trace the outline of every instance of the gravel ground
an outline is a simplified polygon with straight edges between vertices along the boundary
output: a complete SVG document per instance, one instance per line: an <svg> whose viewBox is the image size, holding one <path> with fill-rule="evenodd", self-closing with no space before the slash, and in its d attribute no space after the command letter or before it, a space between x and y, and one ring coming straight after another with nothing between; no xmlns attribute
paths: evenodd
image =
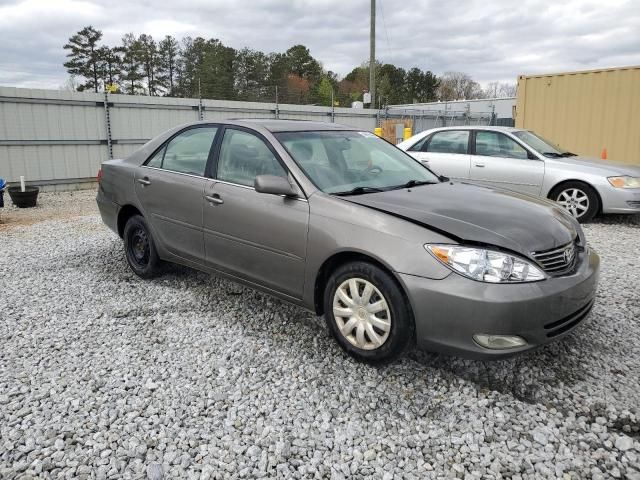
<svg viewBox="0 0 640 480"><path fill-rule="evenodd" d="M120 240L102 225L93 205L93 192L41 195L49 220L33 223L26 221L0 226L0 478L338 478L640 478L640 218L608 218L585 227L590 242L602 255L603 267L598 299L590 321L565 340L511 360L487 363L416 352L390 366L375 368L351 360L332 342L321 320L296 307L214 277L176 266L155 281L141 281L126 266Z"/></svg>

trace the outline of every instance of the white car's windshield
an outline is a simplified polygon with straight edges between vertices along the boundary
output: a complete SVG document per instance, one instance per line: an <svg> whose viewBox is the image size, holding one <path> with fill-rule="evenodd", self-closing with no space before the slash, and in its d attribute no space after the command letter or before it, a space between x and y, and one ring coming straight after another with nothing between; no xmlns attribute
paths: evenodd
<svg viewBox="0 0 640 480"><path fill-rule="evenodd" d="M553 144L551 141L547 140L531 131L517 131L512 134L521 140L535 150L547 157L556 157L575 156L575 155Z"/></svg>
<svg viewBox="0 0 640 480"><path fill-rule="evenodd" d="M305 131L301 132L283 132L274 134L300 167L317 187L326 193L339 194L357 194L439 182L439 178L416 160L390 144L369 132L347 131Z"/></svg>

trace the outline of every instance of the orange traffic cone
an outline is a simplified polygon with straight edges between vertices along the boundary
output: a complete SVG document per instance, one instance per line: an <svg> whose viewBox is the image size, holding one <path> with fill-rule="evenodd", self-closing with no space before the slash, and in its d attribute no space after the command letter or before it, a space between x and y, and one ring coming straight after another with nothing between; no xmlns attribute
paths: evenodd
<svg viewBox="0 0 640 480"><path fill-rule="evenodd" d="M607 160L607 149L605 148L603 148L601 155L601 159L603 160Z"/></svg>

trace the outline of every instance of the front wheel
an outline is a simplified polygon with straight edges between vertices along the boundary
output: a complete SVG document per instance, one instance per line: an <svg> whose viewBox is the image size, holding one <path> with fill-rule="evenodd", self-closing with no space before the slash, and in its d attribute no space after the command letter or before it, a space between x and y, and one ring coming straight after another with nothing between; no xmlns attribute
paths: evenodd
<svg viewBox="0 0 640 480"><path fill-rule="evenodd" d="M589 222L598 213L600 206L599 198L593 187L585 183L576 181L574 182L568 182L557 187L553 191L549 196L581 223Z"/></svg>
<svg viewBox="0 0 640 480"><path fill-rule="evenodd" d="M415 328L413 316L409 303L396 281L386 272L377 266L367 262L351 262L337 268L331 275L327 283L324 294L324 303L325 319L332 334L344 350L357 359L373 363L388 362L399 357L414 343Z"/></svg>
<svg viewBox="0 0 640 480"><path fill-rule="evenodd" d="M158 256L152 236L145 219L140 215L135 215L128 219L124 229L123 237L127 261L131 269L139 276L143 278L151 278L157 275L160 271L161 265L161 261Z"/></svg>

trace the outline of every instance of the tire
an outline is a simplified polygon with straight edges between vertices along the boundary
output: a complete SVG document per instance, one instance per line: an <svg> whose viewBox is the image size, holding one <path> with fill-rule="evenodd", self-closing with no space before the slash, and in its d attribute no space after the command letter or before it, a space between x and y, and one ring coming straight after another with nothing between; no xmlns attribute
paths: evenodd
<svg viewBox="0 0 640 480"><path fill-rule="evenodd" d="M401 357L415 341L415 326L413 314L407 298L398 284L388 273L375 265L364 261L357 261L344 264L335 269L330 276L325 287L324 296L324 304L325 320L332 335L344 350L357 359L370 363L386 363ZM354 302L353 288L354 284L357 296ZM337 311L346 316L336 315ZM368 292L369 300L364 299Z"/></svg>
<svg viewBox="0 0 640 480"><path fill-rule="evenodd" d="M144 218L140 215L134 215L128 219L125 225L123 237L127 262L134 273L142 278L148 279L157 276L161 270L161 261L159 257L149 228Z"/></svg>
<svg viewBox="0 0 640 480"><path fill-rule="evenodd" d="M600 200L598 195L594 188L584 182L576 181L570 181L557 186L552 191L550 195L551 199L558 203L574 217L579 223L586 223L593 219L600 209Z"/></svg>

